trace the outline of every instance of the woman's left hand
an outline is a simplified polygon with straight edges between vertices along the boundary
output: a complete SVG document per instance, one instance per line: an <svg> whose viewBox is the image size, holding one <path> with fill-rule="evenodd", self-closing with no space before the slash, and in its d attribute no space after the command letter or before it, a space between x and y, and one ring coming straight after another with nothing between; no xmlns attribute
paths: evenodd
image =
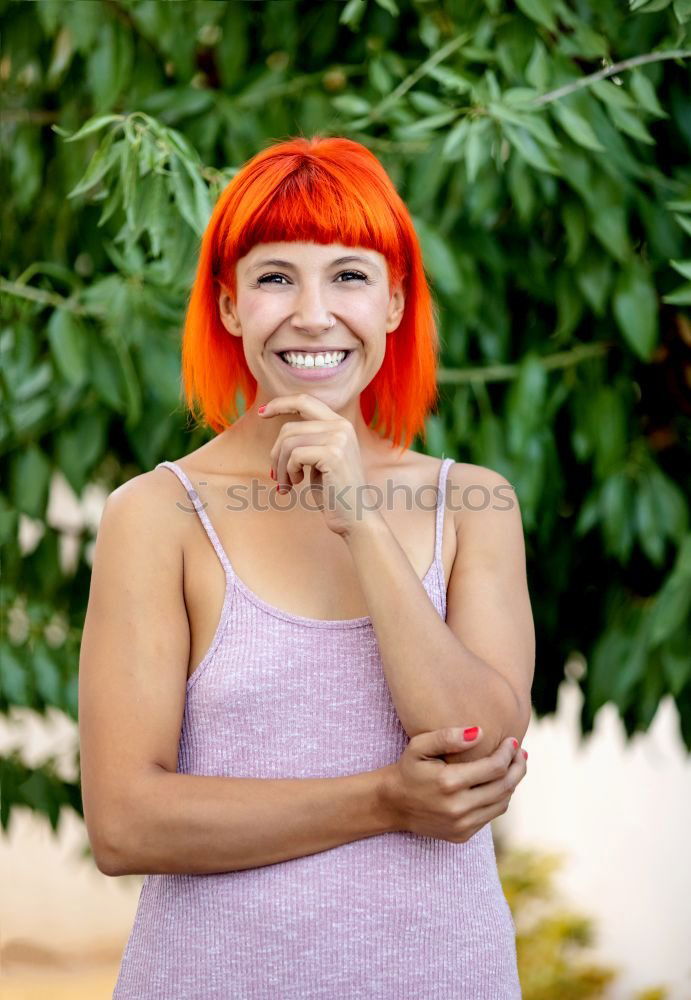
<svg viewBox="0 0 691 1000"><path fill-rule="evenodd" d="M334 533L345 536L353 530L367 498L362 496L366 482L357 435L350 421L336 413L321 401L306 393L278 396L268 402L260 415L263 420L280 414L295 413L301 418L282 425L270 455L278 487L287 490L303 481L305 466L310 469L310 488L315 494L317 508L323 511L327 525Z"/></svg>

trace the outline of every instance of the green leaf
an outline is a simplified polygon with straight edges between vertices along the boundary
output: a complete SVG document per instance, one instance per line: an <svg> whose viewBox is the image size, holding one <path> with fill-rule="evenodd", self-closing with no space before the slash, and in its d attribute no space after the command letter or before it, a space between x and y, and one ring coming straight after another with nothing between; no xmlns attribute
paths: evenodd
<svg viewBox="0 0 691 1000"><path fill-rule="evenodd" d="M691 237L691 220L680 214L675 214L674 217L682 229Z"/></svg>
<svg viewBox="0 0 691 1000"><path fill-rule="evenodd" d="M622 472L610 474L602 484L600 507L602 518L602 527L606 551L623 563L629 558L633 542L633 528L630 513L633 500L633 488L630 478ZM605 427L602 434L606 434Z"/></svg>
<svg viewBox="0 0 691 1000"><path fill-rule="evenodd" d="M662 301L667 304L684 306L691 305L691 282L687 282L678 287L672 292L667 294L662 297Z"/></svg>
<svg viewBox="0 0 691 1000"><path fill-rule="evenodd" d="M573 332L583 316L584 308L584 302L571 276L566 269L560 269L557 273L556 281L555 296L557 308L557 324L554 334L564 339Z"/></svg>
<svg viewBox="0 0 691 1000"><path fill-rule="evenodd" d="M46 508L51 472L51 464L43 452L36 444L32 443L12 455L10 461L10 498L15 508L32 518L43 518Z"/></svg>
<svg viewBox="0 0 691 1000"><path fill-rule="evenodd" d="M640 478L636 495L635 516L637 531L643 550L653 564L659 566L662 562L665 550L665 526L661 499L658 495L651 480L646 474Z"/></svg>
<svg viewBox="0 0 691 1000"><path fill-rule="evenodd" d="M357 30L362 19L367 9L366 5L360 0L347 0L339 17L339 23L347 25L352 30Z"/></svg>
<svg viewBox="0 0 691 1000"><path fill-rule="evenodd" d="M623 108L613 105L609 105L608 112L614 124L618 129L634 138L647 144L654 145L655 141L642 121L633 113Z"/></svg>
<svg viewBox="0 0 691 1000"><path fill-rule="evenodd" d="M632 10L641 10L645 13L651 13L663 10L670 6L673 0L630 0Z"/></svg>
<svg viewBox="0 0 691 1000"><path fill-rule="evenodd" d="M178 206L180 213L197 235L202 235L206 227L211 211L210 201L207 188L199 177L186 168L187 164L175 158L171 162L171 180L175 201Z"/></svg>
<svg viewBox="0 0 691 1000"><path fill-rule="evenodd" d="M546 92L552 78L552 67L546 47L540 39L536 38L534 42L532 53L525 72L525 78L531 84L540 92Z"/></svg>
<svg viewBox="0 0 691 1000"><path fill-rule="evenodd" d="M127 225L131 230L135 230L136 222L134 215L135 190L137 182L138 170L137 151L132 145L128 144L120 160L120 178L123 206L126 215Z"/></svg>
<svg viewBox="0 0 691 1000"><path fill-rule="evenodd" d="M394 132L399 139L413 138L430 133L454 120L458 117L458 112L455 108L449 110L422 118L409 124L401 125L395 127Z"/></svg>
<svg viewBox="0 0 691 1000"><path fill-rule="evenodd" d="M449 161L457 161L463 156L463 148L470 130L471 122L470 118L464 117L457 122L449 131L442 147L442 159Z"/></svg>
<svg viewBox="0 0 691 1000"><path fill-rule="evenodd" d="M689 507L682 489L657 466L652 464L648 472L652 485L662 509L661 519L666 536L681 546L684 538L689 528Z"/></svg>
<svg viewBox="0 0 691 1000"><path fill-rule="evenodd" d="M89 357L91 376L93 386L100 399L110 408L120 413L125 413L125 399L122 378L118 361L106 344L96 337L91 337L89 343Z"/></svg>
<svg viewBox="0 0 691 1000"><path fill-rule="evenodd" d="M477 177L483 164L489 159L489 148L488 133L491 128L491 124L486 118L472 121L469 128L465 152L466 172L469 184L473 184Z"/></svg>
<svg viewBox="0 0 691 1000"><path fill-rule="evenodd" d="M368 114L371 110L371 106L370 102L353 94L342 94L336 96L331 99L331 103L337 110L349 115L363 115Z"/></svg>
<svg viewBox="0 0 691 1000"><path fill-rule="evenodd" d="M570 108L555 100L551 106L552 112L566 132L573 140L583 147L596 151L603 151L605 147L598 140L590 123L572 108Z"/></svg>
<svg viewBox="0 0 691 1000"><path fill-rule="evenodd" d="M64 378L72 385L79 386L86 382L88 371L87 359L88 349L87 335L77 316L67 308L58 308L53 311L47 325L47 333L53 358L58 369Z"/></svg>
<svg viewBox="0 0 691 1000"><path fill-rule="evenodd" d="M543 148L538 144L530 133L524 128L515 126L505 122L502 127L505 134L520 156L530 165L541 171L556 175L560 173L558 165L551 159Z"/></svg>
<svg viewBox="0 0 691 1000"><path fill-rule="evenodd" d="M656 598L652 614L653 618L651 629L651 645L657 645L674 633L677 628L686 625L687 635L689 631L689 614L691 607L691 579L687 576L673 572L667 579Z"/></svg>
<svg viewBox="0 0 691 1000"><path fill-rule="evenodd" d="M31 655L31 664L34 676L36 692L47 705L58 706L62 700L62 680L59 669L51 653L43 643L37 643Z"/></svg>
<svg viewBox="0 0 691 1000"><path fill-rule="evenodd" d="M520 219L525 222L531 220L535 214L536 204L536 191L531 172L526 165L524 160L517 156L509 159L507 177L508 186L511 199L518 212Z"/></svg>
<svg viewBox="0 0 691 1000"><path fill-rule="evenodd" d="M472 89L472 81L453 71L444 65L429 66L425 71L425 75L431 77L441 84L443 88L457 94L462 94L467 92Z"/></svg>
<svg viewBox="0 0 691 1000"><path fill-rule="evenodd" d="M611 260L605 256L595 248L585 251L578 263L575 275L577 286L591 307L594 313L599 317L604 315L613 277L613 268Z"/></svg>
<svg viewBox="0 0 691 1000"><path fill-rule="evenodd" d="M0 657L2 664L0 671L0 692L5 700L11 705L30 707L32 700L30 696L28 684L28 675L16 652L17 647L13 647L5 640L0 640Z"/></svg>
<svg viewBox="0 0 691 1000"><path fill-rule="evenodd" d="M586 244L588 233L586 216L581 203L575 200L569 200L562 207L562 219L567 238L568 250L565 263L572 265L578 261L582 254Z"/></svg>
<svg viewBox="0 0 691 1000"><path fill-rule="evenodd" d="M125 119L125 116L120 114L107 114L89 119L79 130L70 135L68 131L56 125L51 126L52 130L65 137L65 142L72 142L91 134L99 130L109 123L117 121L122 123Z"/></svg>
<svg viewBox="0 0 691 1000"><path fill-rule="evenodd" d="M617 84L606 79L601 79L590 84L590 90L602 101L609 107L615 107L632 110L636 108L636 103L627 92L622 84Z"/></svg>
<svg viewBox="0 0 691 1000"><path fill-rule="evenodd" d="M544 109L530 111L517 109L509 106L505 103L492 101L488 106L488 111L491 116L511 123L527 130L537 141L547 147L558 149L562 147L544 115Z"/></svg>
<svg viewBox="0 0 691 1000"><path fill-rule="evenodd" d="M532 20L542 25L550 31L557 32L557 26L555 17L557 4L551 0L516 0L516 4L521 11Z"/></svg>
<svg viewBox="0 0 691 1000"><path fill-rule="evenodd" d="M5 545L16 536L19 523L19 516L17 511L13 509L4 495L0 492L0 545Z"/></svg>
<svg viewBox="0 0 691 1000"><path fill-rule="evenodd" d="M689 260L669 260L672 267L685 277L691 280L691 259Z"/></svg>
<svg viewBox="0 0 691 1000"><path fill-rule="evenodd" d="M507 442L509 453L513 456L517 456L525 450L531 437L542 423L547 383L546 369L536 354L527 353L519 364L517 376L512 383L507 394L506 411Z"/></svg>
<svg viewBox="0 0 691 1000"><path fill-rule="evenodd" d="M124 140L113 143L115 132L111 131L104 139L92 157L83 176L76 186L67 194L67 198L74 198L91 189L103 178L110 168L117 161L123 147L129 148Z"/></svg>
<svg viewBox="0 0 691 1000"><path fill-rule="evenodd" d="M629 493L634 492L628 478L613 470L618 470L626 456L628 445L627 418L621 393L617 388L607 385L601 385L591 398L591 407L589 413L590 435L595 447L595 475L599 480L609 476L608 483L612 480L623 481L617 487ZM603 497L609 488L616 489L606 484L603 491Z"/></svg>
<svg viewBox="0 0 691 1000"><path fill-rule="evenodd" d="M376 4L396 18L400 14L399 10L394 0L375 0Z"/></svg>
<svg viewBox="0 0 691 1000"><path fill-rule="evenodd" d="M59 467L77 495L80 495L88 480L88 476L96 462L105 451L106 429L106 416L103 409L82 412L71 424L61 427L56 436L56 457Z"/></svg>
<svg viewBox="0 0 691 1000"><path fill-rule="evenodd" d="M691 659L688 654L688 632L682 625L662 645L660 653L665 677L673 696L677 697L691 678Z"/></svg>
<svg viewBox="0 0 691 1000"><path fill-rule="evenodd" d="M601 200L598 207L591 220L591 227L592 231L602 245L614 259L624 265L631 258L632 250L629 237L627 216L625 206L612 200L608 202Z"/></svg>
<svg viewBox="0 0 691 1000"><path fill-rule="evenodd" d="M628 266L622 270L617 280L613 298L613 313L623 337L640 359L649 361L657 344L659 328L658 305L657 295L647 268L638 257L634 257Z"/></svg>
<svg viewBox="0 0 691 1000"><path fill-rule="evenodd" d="M652 114L660 118L669 118L668 113L660 106L655 89L649 78L638 68L631 70L630 79L631 90L639 105Z"/></svg>
<svg viewBox="0 0 691 1000"><path fill-rule="evenodd" d="M414 225L421 243L425 265L434 281L444 293L450 295L461 295L463 291L463 280L455 257L449 245L443 236L435 229L419 217L413 217Z"/></svg>

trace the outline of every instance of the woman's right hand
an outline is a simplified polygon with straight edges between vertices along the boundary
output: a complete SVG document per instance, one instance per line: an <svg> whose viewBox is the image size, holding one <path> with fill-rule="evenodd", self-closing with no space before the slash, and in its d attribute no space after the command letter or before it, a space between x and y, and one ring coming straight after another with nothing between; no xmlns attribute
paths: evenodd
<svg viewBox="0 0 691 1000"><path fill-rule="evenodd" d="M492 819L506 812L513 792L526 773L528 766L519 746L515 748L510 736L489 756L467 762L445 763L444 755L470 748L478 742L483 732L480 728L474 740L463 741L463 729L445 728L419 734L413 737L397 762L386 767L385 794L395 819L396 829L456 843L466 842Z"/></svg>

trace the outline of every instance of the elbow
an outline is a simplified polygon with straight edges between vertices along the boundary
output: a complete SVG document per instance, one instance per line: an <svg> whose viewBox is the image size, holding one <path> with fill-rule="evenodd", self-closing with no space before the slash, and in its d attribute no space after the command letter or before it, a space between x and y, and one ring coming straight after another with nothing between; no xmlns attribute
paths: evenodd
<svg viewBox="0 0 691 1000"><path fill-rule="evenodd" d="M96 867L102 874L112 877L130 874L129 867L126 863L127 851L119 826L111 821L106 823L102 817L98 823L87 822L87 832L92 854Z"/></svg>
<svg viewBox="0 0 691 1000"><path fill-rule="evenodd" d="M468 719L467 706L462 706L451 718L447 710L440 718L439 725L434 728L468 726L478 725L481 731L479 737L464 750L445 756L447 763L464 762L485 758L494 753L504 741L510 737L517 739L520 746L526 733L530 719L530 711L523 708L509 683L502 676L500 682L496 687L496 694L491 706L491 710L484 713L478 712L477 718Z"/></svg>
<svg viewBox="0 0 691 1000"><path fill-rule="evenodd" d="M120 876L128 873L122 859L122 855L114 847L112 843L101 838L89 837L90 841L93 859L98 870L103 874L112 877Z"/></svg>
<svg viewBox="0 0 691 1000"><path fill-rule="evenodd" d="M106 876L115 877L127 874L129 873L123 866L116 855L100 851L97 854L94 850L94 860L99 871Z"/></svg>

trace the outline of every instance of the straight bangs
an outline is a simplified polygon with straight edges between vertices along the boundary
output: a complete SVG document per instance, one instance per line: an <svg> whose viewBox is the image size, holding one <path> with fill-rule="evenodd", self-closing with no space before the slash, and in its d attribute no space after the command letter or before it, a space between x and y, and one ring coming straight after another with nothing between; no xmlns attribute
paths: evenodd
<svg viewBox="0 0 691 1000"><path fill-rule="evenodd" d="M245 410L253 406L258 386L245 362L241 338L230 336L220 320L217 298L221 284L237 299L236 263L258 244L273 242L308 242L366 248L381 253L387 261L389 290L400 281L406 298L403 317L397 329L387 334L385 355L380 370L360 395L361 413L368 426L393 445L406 450L418 435L426 441L425 418L438 404L436 373L438 354L437 311L430 292L417 236L407 209L379 160L362 144L343 138L297 138L276 144L256 155L240 170L219 197L202 240L198 268L187 311L182 344L182 383L186 405L196 422L219 433L239 418L238 399L243 397Z"/></svg>

